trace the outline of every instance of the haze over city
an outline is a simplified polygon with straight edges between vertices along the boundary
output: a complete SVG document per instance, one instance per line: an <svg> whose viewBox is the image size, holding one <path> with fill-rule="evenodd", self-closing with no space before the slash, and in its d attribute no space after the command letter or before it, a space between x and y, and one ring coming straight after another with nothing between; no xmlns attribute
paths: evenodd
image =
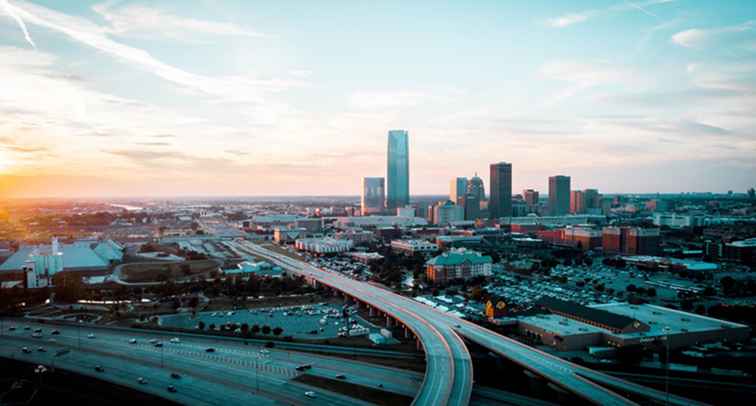
<svg viewBox="0 0 756 406"><path fill-rule="evenodd" d="M452 176L480 174L488 184L487 164L504 160L513 164L513 189L546 189L548 176L558 173L570 175L575 188L595 187L606 192L744 191L755 182L756 39L755 12L751 1L730 1L725 8L713 2L675 0L550 2L387 2L376 4L298 2L202 1L141 1L73 2L1 0L0 11L0 194L15 197L227 195L357 195L363 176L385 176L386 131L398 127L410 132L410 194L444 194Z"/></svg>

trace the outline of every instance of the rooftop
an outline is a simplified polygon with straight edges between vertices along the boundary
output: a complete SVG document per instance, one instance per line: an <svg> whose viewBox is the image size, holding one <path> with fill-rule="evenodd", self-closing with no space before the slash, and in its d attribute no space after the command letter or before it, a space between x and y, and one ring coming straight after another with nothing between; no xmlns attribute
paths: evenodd
<svg viewBox="0 0 756 406"><path fill-rule="evenodd" d="M453 250L437 256L428 261L425 264L435 266L459 266L468 263L472 265L481 264L490 264L493 262L491 256L486 256L474 251L466 250Z"/></svg>

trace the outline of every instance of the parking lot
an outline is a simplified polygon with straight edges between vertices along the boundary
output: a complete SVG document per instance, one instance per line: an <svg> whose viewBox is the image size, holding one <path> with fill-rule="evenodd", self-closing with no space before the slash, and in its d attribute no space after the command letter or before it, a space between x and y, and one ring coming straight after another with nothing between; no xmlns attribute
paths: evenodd
<svg viewBox="0 0 756 406"><path fill-rule="evenodd" d="M351 314L348 323L342 316L342 307L330 304L321 303L312 305L282 307L227 311L201 312L193 319L190 314L165 315L160 317L160 324L167 327L194 328L202 321L207 330L211 325L218 329L221 325L234 324L241 325L245 323L252 329L255 324L260 327L267 326L272 330L279 326L283 330L279 335L302 339L326 339L349 335L350 336L367 335L372 328L370 324L356 314Z"/></svg>

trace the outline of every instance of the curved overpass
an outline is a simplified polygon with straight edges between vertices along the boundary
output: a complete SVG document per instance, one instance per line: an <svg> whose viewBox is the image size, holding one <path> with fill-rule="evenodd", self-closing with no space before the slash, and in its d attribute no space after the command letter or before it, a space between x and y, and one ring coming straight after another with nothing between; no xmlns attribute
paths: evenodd
<svg viewBox="0 0 756 406"><path fill-rule="evenodd" d="M512 361L552 382L558 386L592 403L606 405L630 405L636 403L624 395L631 395L677 405L698 404L688 399L676 396L668 396L663 392L620 379L564 360L472 323L455 317L385 289L349 278L332 271L319 269L301 261L276 253L253 244L248 243L237 247L277 263L289 270L317 281L363 301L398 319L414 332L423 344L428 361L425 380L415 400L415 405L463 405L469 403L473 374L470 356L461 337L476 343Z"/></svg>
<svg viewBox="0 0 756 406"><path fill-rule="evenodd" d="M259 257L265 258L284 267L288 270L304 276L351 296L397 319L415 334L422 344L426 355L426 372L424 380L413 404L425 406L446 405L468 405L473 386L472 363L471 357L462 339L444 323L439 323L437 318L428 317L428 307L410 299L381 288L348 278L336 272L319 269L301 261L276 253L253 244L239 245L231 242L237 250L248 252Z"/></svg>

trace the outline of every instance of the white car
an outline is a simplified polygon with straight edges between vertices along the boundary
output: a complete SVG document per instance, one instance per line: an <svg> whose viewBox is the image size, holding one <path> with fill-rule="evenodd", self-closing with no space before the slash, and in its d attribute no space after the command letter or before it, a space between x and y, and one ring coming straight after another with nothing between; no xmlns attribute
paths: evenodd
<svg viewBox="0 0 756 406"><path fill-rule="evenodd" d="M174 337L170 339L170 342L173 343L180 343L180 339L178 337Z"/></svg>
<svg viewBox="0 0 756 406"><path fill-rule="evenodd" d="M134 338L133 338L129 340L129 343L132 344L136 344L137 342L138 341Z"/></svg>
<svg viewBox="0 0 756 406"><path fill-rule="evenodd" d="M314 398L316 397L316 393L313 391L307 391L303 394L307 397L310 398Z"/></svg>
<svg viewBox="0 0 756 406"><path fill-rule="evenodd" d="M95 337L95 334L93 333L89 333L87 336L87 338L92 339L96 338Z"/></svg>

